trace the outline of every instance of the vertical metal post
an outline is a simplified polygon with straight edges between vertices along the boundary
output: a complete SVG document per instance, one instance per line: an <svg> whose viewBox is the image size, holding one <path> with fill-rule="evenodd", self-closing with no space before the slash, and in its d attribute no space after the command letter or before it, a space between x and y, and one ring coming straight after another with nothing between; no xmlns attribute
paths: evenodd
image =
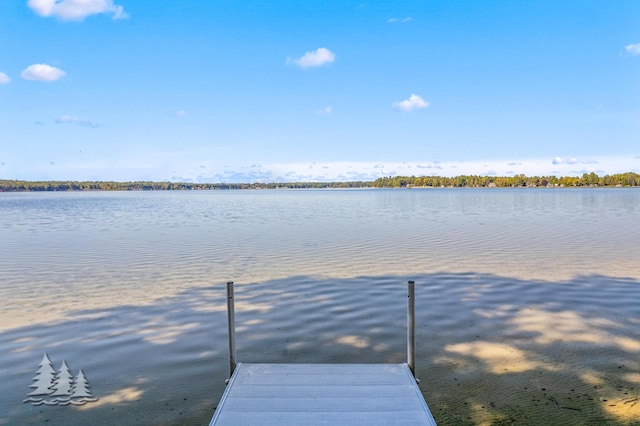
<svg viewBox="0 0 640 426"><path fill-rule="evenodd" d="M414 281L408 281L408 298L407 321L407 364L415 378L415 285Z"/></svg>
<svg viewBox="0 0 640 426"><path fill-rule="evenodd" d="M236 366L235 337L235 327L234 304L234 291L233 282L229 281L227 284L227 306L228 326L229 348L230 372L230 378L232 376Z"/></svg>

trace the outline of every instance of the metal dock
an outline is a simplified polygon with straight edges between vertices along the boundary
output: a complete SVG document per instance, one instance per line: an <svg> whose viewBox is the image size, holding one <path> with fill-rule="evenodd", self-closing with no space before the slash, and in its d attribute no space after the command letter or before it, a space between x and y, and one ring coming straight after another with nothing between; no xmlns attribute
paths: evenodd
<svg viewBox="0 0 640 426"><path fill-rule="evenodd" d="M233 283L227 283L228 302L230 365L231 378L209 425L340 425L436 425L417 383L414 373L415 348L414 315L414 283L410 280L408 290L408 362L401 364L303 364L235 363L235 341Z"/></svg>

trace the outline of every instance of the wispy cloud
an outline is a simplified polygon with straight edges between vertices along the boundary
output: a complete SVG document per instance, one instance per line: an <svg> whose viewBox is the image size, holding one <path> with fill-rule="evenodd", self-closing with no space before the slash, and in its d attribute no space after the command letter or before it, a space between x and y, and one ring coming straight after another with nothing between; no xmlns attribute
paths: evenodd
<svg viewBox="0 0 640 426"><path fill-rule="evenodd" d="M574 158L572 158L564 159L560 157L556 157L552 160L552 164L556 165L563 164L577 164L578 162L578 160Z"/></svg>
<svg viewBox="0 0 640 426"><path fill-rule="evenodd" d="M332 112L332 107L330 106L328 106L322 109L317 111L317 114L320 115L324 115L331 114Z"/></svg>
<svg viewBox="0 0 640 426"><path fill-rule="evenodd" d="M317 67L334 62L335 60L335 54L326 48L323 47L311 52L306 52L304 55L297 59L293 59L287 58L287 64L292 63L302 68Z"/></svg>
<svg viewBox="0 0 640 426"><path fill-rule="evenodd" d="M28 0L27 4L36 14L46 17L52 16L64 20L74 20L79 21L83 20L88 16L96 14L112 14L114 19L127 19L129 16L120 5L115 5L112 0Z"/></svg>
<svg viewBox="0 0 640 426"><path fill-rule="evenodd" d="M64 115L55 119L56 124L76 124L85 127L96 128L100 127L100 123L95 123L85 118L80 118L80 117Z"/></svg>
<svg viewBox="0 0 640 426"><path fill-rule="evenodd" d="M429 106L429 103L425 101L419 96L415 94L411 94L409 98L405 100L398 102L393 103L393 107L401 111L407 112L416 109L425 108Z"/></svg>
<svg viewBox="0 0 640 426"><path fill-rule="evenodd" d="M550 158L530 158L472 161L427 160L394 162L326 161L291 163L273 163L269 162L251 163L230 163L225 159L216 159L212 149L208 155L205 151L189 152L180 151L170 152L146 152L142 155L126 155L114 161L84 161L72 164L57 164L55 168L64 169L64 180L163 180L237 183L244 182L279 182L373 180L380 177L397 175L436 176L476 175L509 176L522 173L529 176L580 176L593 171L599 175L621 173L632 171L639 172L638 159L631 155L600 157L585 157L577 164L552 164ZM583 165L591 162L597 166ZM509 163L518 165L509 167Z"/></svg>
<svg viewBox="0 0 640 426"><path fill-rule="evenodd" d="M630 54L631 55L640 55L640 43L635 43L637 44L630 44L626 46L625 47L626 52Z"/></svg>
<svg viewBox="0 0 640 426"><path fill-rule="evenodd" d="M21 72L21 77L26 80L41 81L45 81L50 82L58 80L66 74L63 70L46 64L34 64L29 66Z"/></svg>
<svg viewBox="0 0 640 426"><path fill-rule="evenodd" d="M442 169L442 166L440 166L439 162L432 162L434 163L422 164L417 164L416 167L422 169Z"/></svg>
<svg viewBox="0 0 640 426"><path fill-rule="evenodd" d="M188 114L187 113L184 109L178 109L177 110L173 110L170 114L175 117L180 118L184 117Z"/></svg>
<svg viewBox="0 0 640 426"><path fill-rule="evenodd" d="M387 23L406 23L412 21L412 18L410 17L407 17L403 18L392 18L388 19Z"/></svg>
<svg viewBox="0 0 640 426"><path fill-rule="evenodd" d="M8 76L8 75L2 72L0 72L0 84L8 84L11 80Z"/></svg>

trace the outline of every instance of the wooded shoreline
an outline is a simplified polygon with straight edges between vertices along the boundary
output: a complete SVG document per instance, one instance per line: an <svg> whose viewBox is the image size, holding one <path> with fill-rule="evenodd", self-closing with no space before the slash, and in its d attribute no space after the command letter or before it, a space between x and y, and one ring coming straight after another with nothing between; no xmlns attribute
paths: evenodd
<svg viewBox="0 0 640 426"><path fill-rule="evenodd" d="M0 180L0 192L65 191L121 191L144 190L219 190L242 189L280 189L345 188L405 188L418 187L491 188L534 187L635 187L640 186L640 174L629 172L628 173L600 176L594 173L566 177L546 176L536 176L528 177L522 174L508 177L495 176L462 175L454 177L428 176L406 176L384 177L371 181L321 182L278 182L256 183L206 183L137 181L133 182L98 181L46 181Z"/></svg>

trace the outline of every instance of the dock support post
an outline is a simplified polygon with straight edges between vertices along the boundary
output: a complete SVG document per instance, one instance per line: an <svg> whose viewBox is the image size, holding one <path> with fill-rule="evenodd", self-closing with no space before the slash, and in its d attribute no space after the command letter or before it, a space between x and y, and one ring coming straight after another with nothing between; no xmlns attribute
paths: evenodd
<svg viewBox="0 0 640 426"><path fill-rule="evenodd" d="M227 284L227 309L228 325L229 347L230 373L230 377L232 376L236 367L235 337L235 326L234 303L234 291L233 282L230 280Z"/></svg>
<svg viewBox="0 0 640 426"><path fill-rule="evenodd" d="M415 370L415 281L408 281L408 298L407 321L407 363L414 377L415 377Z"/></svg>

